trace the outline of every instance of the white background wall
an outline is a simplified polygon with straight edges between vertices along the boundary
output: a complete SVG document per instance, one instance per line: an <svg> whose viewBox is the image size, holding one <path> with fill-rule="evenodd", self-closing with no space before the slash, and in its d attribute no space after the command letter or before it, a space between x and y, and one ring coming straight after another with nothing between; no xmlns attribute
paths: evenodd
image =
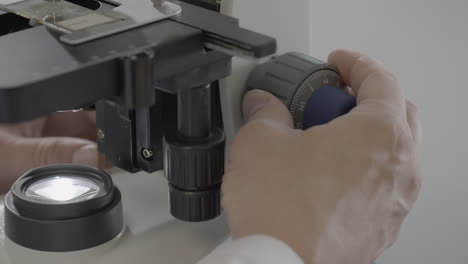
<svg viewBox="0 0 468 264"><path fill-rule="evenodd" d="M419 105L421 112L425 139L423 152L425 176L425 180L420 200L405 224L398 243L386 253L379 263L384 264L410 263L415 264L468 263L468 70L468 0L428 0L424 1L406 0L379 1L373 0L340 1L336 0L312 0L310 25L312 31L311 50L313 55L323 59L335 48L348 48L362 51L379 59L398 75L409 97Z"/></svg>

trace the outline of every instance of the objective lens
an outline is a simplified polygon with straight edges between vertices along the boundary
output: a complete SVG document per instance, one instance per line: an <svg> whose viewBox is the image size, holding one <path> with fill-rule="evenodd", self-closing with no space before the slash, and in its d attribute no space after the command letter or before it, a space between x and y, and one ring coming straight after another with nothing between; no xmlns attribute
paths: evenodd
<svg viewBox="0 0 468 264"><path fill-rule="evenodd" d="M65 203L80 202L92 199L99 193L100 189L99 184L91 180L80 177L72 176L56 176L54 177L45 179L34 183L28 187L25 194L29 198L37 200L55 203Z"/></svg>

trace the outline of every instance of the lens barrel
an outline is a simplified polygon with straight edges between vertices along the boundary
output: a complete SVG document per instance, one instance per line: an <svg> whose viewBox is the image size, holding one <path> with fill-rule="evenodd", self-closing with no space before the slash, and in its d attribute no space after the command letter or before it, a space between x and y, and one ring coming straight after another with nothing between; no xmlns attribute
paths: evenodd
<svg viewBox="0 0 468 264"><path fill-rule="evenodd" d="M31 170L16 181L5 198L5 233L12 241L24 247L40 251L57 252L67 252L87 249L98 246L115 238L123 231L124 224L120 191L114 186L111 178L108 174L100 170L84 166L70 165L56 165ZM35 186L35 191L30 190Z"/></svg>

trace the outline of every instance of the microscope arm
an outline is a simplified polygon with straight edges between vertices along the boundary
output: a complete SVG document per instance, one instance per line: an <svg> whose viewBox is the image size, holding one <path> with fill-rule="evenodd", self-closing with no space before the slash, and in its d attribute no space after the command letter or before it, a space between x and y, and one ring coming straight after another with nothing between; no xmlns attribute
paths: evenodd
<svg viewBox="0 0 468 264"><path fill-rule="evenodd" d="M276 49L276 41L272 38L240 28L237 20L193 5L180 2L183 12L171 18L78 45L67 45L60 41L60 36L42 26L35 27L0 37L0 123L11 123L29 120L58 110L95 109L97 114L98 140L99 150L116 166L130 172L144 171L151 172L164 168L170 186L171 212L180 219L190 221L201 221L215 218L220 212L220 188L224 167L224 145L225 139L220 112L218 81L231 74L231 57L235 55L259 58L272 54Z"/></svg>

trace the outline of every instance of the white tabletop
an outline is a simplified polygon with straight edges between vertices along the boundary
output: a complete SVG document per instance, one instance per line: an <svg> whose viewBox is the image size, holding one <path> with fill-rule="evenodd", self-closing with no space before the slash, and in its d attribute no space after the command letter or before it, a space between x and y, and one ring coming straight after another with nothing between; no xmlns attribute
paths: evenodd
<svg viewBox="0 0 468 264"><path fill-rule="evenodd" d="M367 53L381 60L398 75L409 97L418 103L422 114L425 141L423 153L425 176L425 180L420 200L404 226L399 240L395 246L385 254L379 263L384 264L409 263L415 264L468 263L468 112L467 108L468 92L467 82L468 70L468 2L464 0L402 0L382 1L368 0L346 1L330 0L324 1L312 0L312 54L324 59L333 48L350 48Z"/></svg>

